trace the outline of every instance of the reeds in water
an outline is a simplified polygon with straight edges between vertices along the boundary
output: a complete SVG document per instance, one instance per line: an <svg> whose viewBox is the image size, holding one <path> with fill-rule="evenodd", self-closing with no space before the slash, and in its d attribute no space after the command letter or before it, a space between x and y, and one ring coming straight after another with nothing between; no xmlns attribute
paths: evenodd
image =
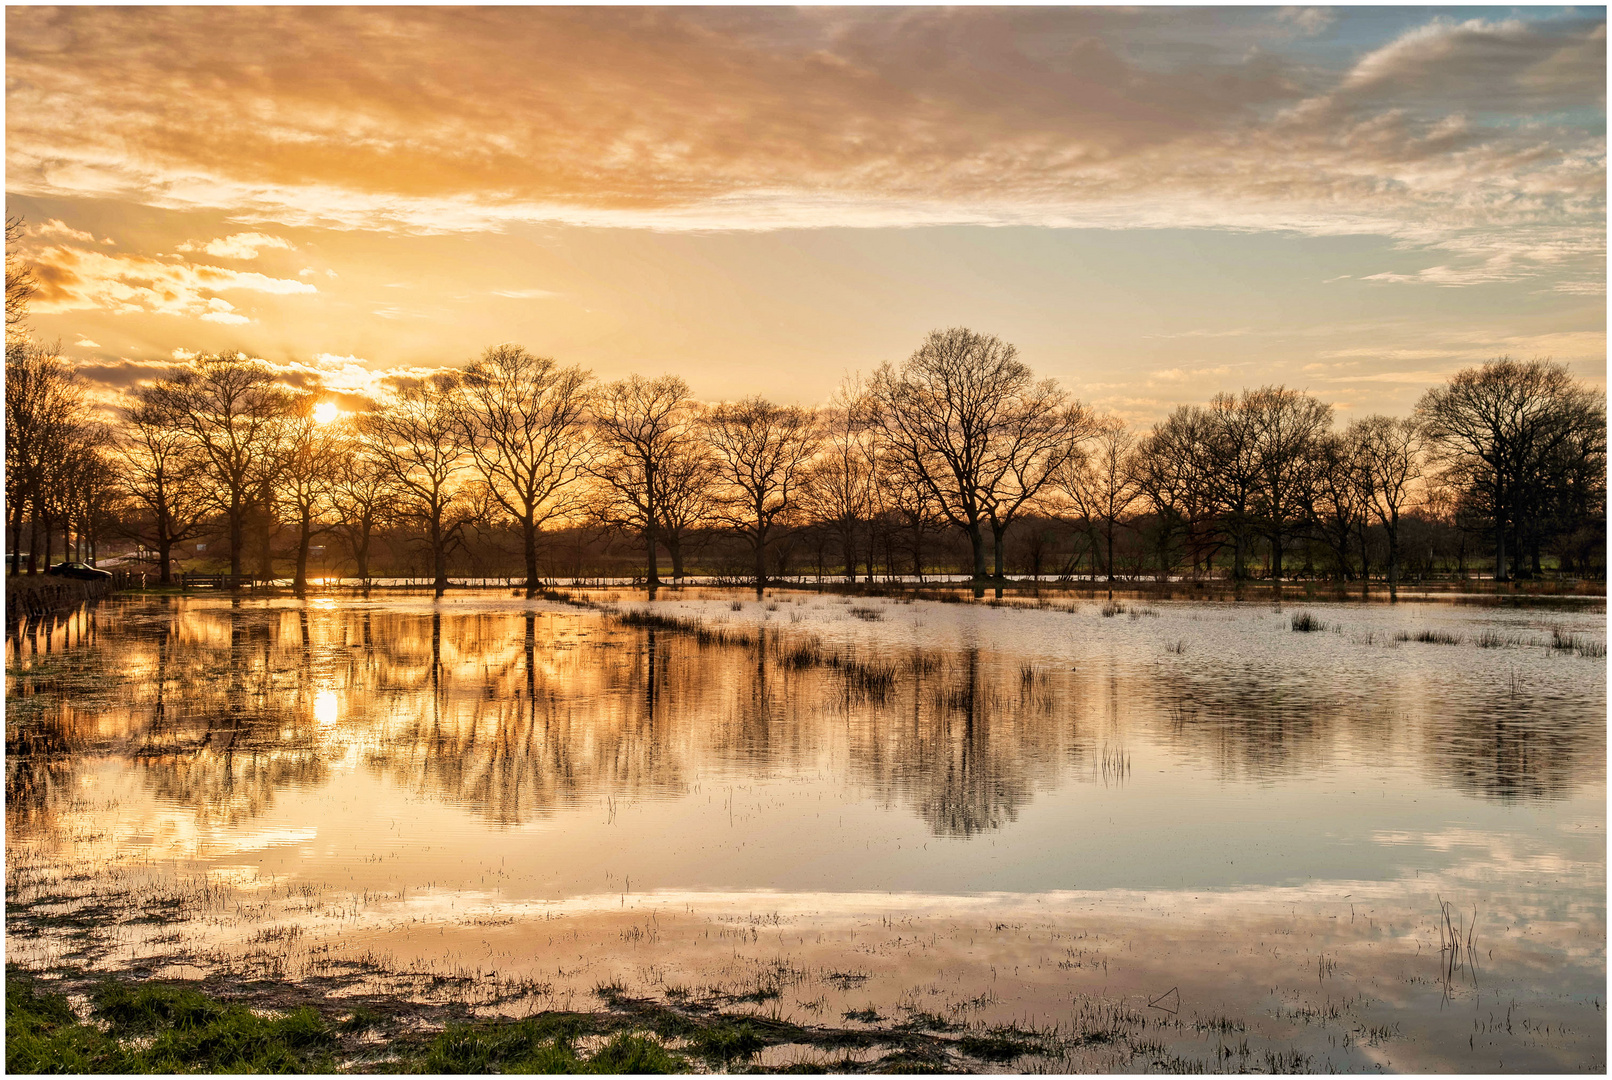
<svg viewBox="0 0 1612 1080"><path fill-rule="evenodd" d="M1295 632L1320 632L1328 629L1328 624L1306 611L1295 613L1291 618L1291 629Z"/></svg>
<svg viewBox="0 0 1612 1080"><path fill-rule="evenodd" d="M1462 644L1464 640L1460 635L1445 631L1429 629L1424 629L1416 632L1402 631L1395 634L1395 640L1403 642L1417 642L1431 644L1456 645Z"/></svg>
<svg viewBox="0 0 1612 1080"><path fill-rule="evenodd" d="M1606 642L1588 635L1568 632L1559 626L1552 626L1551 648L1556 651L1571 652L1581 657L1596 658L1603 658L1607 656Z"/></svg>

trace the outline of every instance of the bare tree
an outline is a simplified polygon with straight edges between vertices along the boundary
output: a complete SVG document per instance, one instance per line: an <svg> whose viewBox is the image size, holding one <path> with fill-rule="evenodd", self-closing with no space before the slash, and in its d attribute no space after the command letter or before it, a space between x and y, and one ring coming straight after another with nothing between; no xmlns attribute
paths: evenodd
<svg viewBox="0 0 1612 1080"><path fill-rule="evenodd" d="M474 500L459 479L469 465L469 449L464 445L451 379L440 377L403 382L382 406L360 418L361 427L395 494L394 515L417 521L423 527L430 554L435 592L440 597L447 588L447 554L461 540L465 526L477 516Z"/></svg>
<svg viewBox="0 0 1612 1080"><path fill-rule="evenodd" d="M157 551L160 584L171 584L171 565L175 546L199 534L205 523L210 509L201 465L179 416L173 414L163 400L144 386L133 391L134 404L127 411L118 448L130 494L149 514L149 527L135 531L138 539Z"/></svg>
<svg viewBox="0 0 1612 1080"><path fill-rule="evenodd" d="M1160 549L1160 574L1165 573L1166 550L1178 532L1182 536L1191 556L1194 576L1207 558L1212 561L1215 544L1213 538L1214 511L1213 488L1209 473L1213 458L1214 421L1208 410L1197 406L1180 406L1139 443L1135 457L1135 478L1139 489L1158 521L1156 541Z"/></svg>
<svg viewBox="0 0 1612 1080"><path fill-rule="evenodd" d="M546 523L575 509L578 503L567 497L583 470L584 454L583 422L588 403L587 386L590 376L579 367L561 367L551 358L535 356L515 344L490 346L464 373L461 395L451 399L460 436L493 501L521 527L528 595L540 588L537 554L539 532Z"/></svg>
<svg viewBox="0 0 1612 1080"><path fill-rule="evenodd" d="M110 452L112 430L102 422L87 422L78 427L64 463L62 486L64 545L73 558L94 565L98 559L101 541L113 527L127 501L127 487Z"/></svg>
<svg viewBox="0 0 1612 1080"><path fill-rule="evenodd" d="M811 518L827 527L838 540L847 582L856 580L859 536L870 523L877 496L876 475L879 463L879 448L875 433L872 402L859 378L850 375L839 385L827 406L820 411L821 433L820 451L808 469L804 503ZM867 569L871 576L873 555L870 547L867 554Z"/></svg>
<svg viewBox="0 0 1612 1080"><path fill-rule="evenodd" d="M664 466L658 532L671 557L674 580L681 581L685 577L686 544L714 521L717 506L718 466L716 458L703 434L705 410L695 409L695 424L701 436L680 441L668 457Z"/></svg>
<svg viewBox="0 0 1612 1080"><path fill-rule="evenodd" d="M954 328L934 331L899 369L887 363L876 373L871 387L881 427L889 446L912 476L922 484L948 521L966 534L972 547L975 579L986 579L984 525L990 522L997 541L1014 515L1036 495L1074 450L1083 413L1069 405L1051 382L1036 383L1029 368L1018 360L1015 347L994 337ZM1002 575L1002 557L998 542L997 575Z"/></svg>
<svg viewBox="0 0 1612 1080"><path fill-rule="evenodd" d="M659 548L674 488L689 457L688 445L699 437L694 423L697 416L686 382L671 374L651 380L637 375L606 385L598 394L592 411L599 453L588 468L604 497L596 509L597 515L607 526L637 532L646 546L647 584L652 588L660 585Z"/></svg>
<svg viewBox="0 0 1612 1080"><path fill-rule="evenodd" d="M813 415L801 407L776 405L757 396L713 407L703 418L706 440L712 448L718 481L716 519L743 537L754 553L756 589L764 589L767 579L767 545L798 511L808 463L816 450L819 437Z"/></svg>
<svg viewBox="0 0 1612 1080"><path fill-rule="evenodd" d="M880 447L880 464L875 476L875 527L882 531L887 545L886 566L894 573L896 533L904 533L906 540L906 555L910 557L912 574L921 582L924 578L927 547L925 540L930 534L942 532L951 525L927 486L906 458L884 445Z"/></svg>
<svg viewBox="0 0 1612 1080"><path fill-rule="evenodd" d="M299 597L306 592L309 555L313 537L334 530L336 523L335 492L338 474L343 465L342 440L333 423L321 423L313 413L319 391L309 391L290 404L283 440L282 466L279 472L281 497L294 515L297 532L297 543L293 588Z"/></svg>
<svg viewBox="0 0 1612 1080"><path fill-rule="evenodd" d="M1059 488L1073 503L1079 513L1093 523L1101 522L1106 557L1104 570L1109 583L1115 580L1115 541L1118 530L1125 525L1130 510L1143 496L1137 479L1136 438L1117 416L1095 419L1089 449L1065 462L1058 475Z"/></svg>
<svg viewBox="0 0 1612 1080"><path fill-rule="evenodd" d="M367 585L371 577L370 553L373 534L387 521L389 507L394 503L394 494L381 458L358 431L361 421L351 420L341 435L337 450L339 464L336 469L332 497L336 515L336 525L354 559L356 576Z"/></svg>
<svg viewBox="0 0 1612 1080"><path fill-rule="evenodd" d="M1051 379L1022 387L1001 412L992 444L993 461L986 474L986 506L992 532L995 580L1001 581L1005 575L1005 533L1012 522L1027 506L1032 506L1062 468L1079 454L1083 442L1097 434L1098 424L1079 402L1071 402Z"/></svg>
<svg viewBox="0 0 1612 1080"><path fill-rule="evenodd" d="M15 249L26 234L25 224L22 217L7 217L5 234L6 252L5 266L6 290L6 347L26 341L29 303L38 290L38 283L32 269Z"/></svg>
<svg viewBox="0 0 1612 1080"><path fill-rule="evenodd" d="M29 528L28 573L38 572L41 540L48 538L51 523L59 519L62 480L86 413L85 390L81 379L63 363L58 348L21 340L7 345L5 385L5 418L6 497L12 524L12 574L21 572L20 553L26 524Z"/></svg>
<svg viewBox="0 0 1612 1080"><path fill-rule="evenodd" d="M1464 500L1487 520L1495 541L1495 579L1506 580L1513 574L1512 553L1520 559L1523 539L1531 540L1538 562L1538 534L1534 530L1553 483L1551 463L1563 461L1562 448L1572 443L1578 433L1605 426L1604 403L1574 383L1565 365L1539 360L1523 362L1502 358L1456 373L1445 387L1429 389L1416 408L1448 479L1460 484Z"/></svg>
<svg viewBox="0 0 1612 1080"><path fill-rule="evenodd" d="M1134 476L1139 493L1144 498L1155 519L1155 540L1160 578L1168 577L1171 549L1176 536L1181 535L1193 555L1195 572L1200 558L1201 531L1210 512L1205 471L1208 461L1209 420L1203 408L1182 405L1140 441L1134 454Z"/></svg>
<svg viewBox="0 0 1612 1080"><path fill-rule="evenodd" d="M1351 571L1350 547L1358 538L1361 548L1362 594L1369 586L1369 554L1365 542L1365 531L1370 515L1372 477L1361 442L1362 430L1352 424L1344 433L1326 433L1318 440L1315 450L1320 466L1316 480L1313 509L1320 534L1332 550L1339 581L1346 579Z"/></svg>
<svg viewBox="0 0 1612 1080"><path fill-rule="evenodd" d="M292 397L276 380L275 372L262 362L240 356L204 355L149 385L149 398L180 424L211 482L210 494L227 525L231 576L241 575L247 518L260 505L278 470L284 419ZM266 538L266 528L258 531Z"/></svg>
<svg viewBox="0 0 1612 1080"><path fill-rule="evenodd" d="M1232 394L1216 394L1209 406L1210 428L1208 447L1211 455L1206 477L1221 527L1230 539L1233 551L1232 579L1240 581L1246 577L1254 526L1254 503L1259 474L1259 432L1251 412Z"/></svg>
<svg viewBox="0 0 1612 1080"><path fill-rule="evenodd" d="M1423 425L1413 417L1394 418L1382 415L1371 415L1350 424L1349 441L1357 450L1365 476L1364 486L1371 510L1385 529L1388 540L1388 576L1391 601L1397 599L1400 562L1401 517L1418 494L1417 487L1423 476L1425 445Z"/></svg>
<svg viewBox="0 0 1612 1080"><path fill-rule="evenodd" d="M1331 424L1331 407L1295 390L1269 386L1244 393L1238 408L1248 416L1254 433L1254 478L1252 505L1257 526L1270 541L1272 578L1282 580L1285 543L1309 524L1320 461L1316 450Z"/></svg>

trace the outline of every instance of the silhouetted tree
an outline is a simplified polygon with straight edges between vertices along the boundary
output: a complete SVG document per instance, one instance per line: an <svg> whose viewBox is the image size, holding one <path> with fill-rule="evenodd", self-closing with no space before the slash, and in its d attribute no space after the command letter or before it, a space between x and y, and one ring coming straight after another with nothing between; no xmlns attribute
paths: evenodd
<svg viewBox="0 0 1612 1080"><path fill-rule="evenodd" d="M248 516L256 505L260 509L277 473L286 414L292 399L290 393L276 382L276 373L267 364L240 355L203 355L149 385L148 397L179 425L211 483L208 492L227 525L231 575L240 576ZM258 535L267 536L266 522Z"/></svg>
<svg viewBox="0 0 1612 1080"><path fill-rule="evenodd" d="M1050 381L1036 382L1012 344L962 328L934 331L899 369L888 363L879 369L871 384L878 419L889 446L909 475L919 482L946 518L970 539L976 580L986 578L984 527L989 522L998 541L1012 519L1037 494L1074 450L1083 416ZM1002 572L1001 544L997 542L996 575Z"/></svg>
<svg viewBox="0 0 1612 1080"><path fill-rule="evenodd" d="M880 453L873 418L873 403L857 377L844 379L820 415L822 436L819 453L808 469L804 505L809 516L837 539L847 581L855 581L858 559L858 540L871 521L875 505ZM870 548L867 554L867 568L871 576L873 556Z"/></svg>
<svg viewBox="0 0 1612 1080"><path fill-rule="evenodd" d="M1244 392L1237 406L1248 416L1254 435L1254 460L1252 502L1254 520L1271 544L1271 574L1279 582L1283 576L1284 549L1288 541L1311 522L1315 489L1322 462L1318 450L1331 424L1331 407L1295 390L1270 386Z"/></svg>
<svg viewBox="0 0 1612 1080"><path fill-rule="evenodd" d="M816 451L819 436L813 415L800 407L776 405L757 396L713 407L703 418L704 430L716 464L717 485L715 518L741 536L753 550L756 588L764 588L767 580L766 545L795 517L800 505L808 462Z"/></svg>
<svg viewBox="0 0 1612 1080"><path fill-rule="evenodd" d="M7 217L5 235L6 251L5 268L6 290L6 307L5 338L7 347L27 341L27 323L29 303L38 290L38 283L32 269L15 249L27 232L22 217Z"/></svg>
<svg viewBox="0 0 1612 1080"><path fill-rule="evenodd" d="M201 465L180 418L171 412L167 403L147 387L137 387L132 394L134 403L127 411L118 446L130 495L145 509L133 534L157 553L160 584L170 584L173 553L175 546L201 533L210 509Z"/></svg>
<svg viewBox="0 0 1612 1080"><path fill-rule="evenodd" d="M293 587L299 597L306 592L308 560L313 537L334 530L336 523L335 490L339 473L343 465L342 438L335 422L321 424L313 415L318 396L317 391L309 391L291 404L282 447L283 462L280 475L282 497L294 516L297 532L297 543Z"/></svg>
<svg viewBox="0 0 1612 1080"><path fill-rule="evenodd" d="M568 498L584 467L583 421L588 403L587 386L590 376L579 367L561 367L551 358L535 356L515 344L490 346L464 373L461 394L451 399L461 440L482 477L488 495L520 526L529 595L540 587L537 553L539 532L547 522L572 511L578 503Z"/></svg>
<svg viewBox="0 0 1612 1080"><path fill-rule="evenodd" d="M1391 600L1396 599L1400 567L1401 518L1418 494L1418 485L1422 478L1425 452L1423 425L1414 417L1396 418L1374 414L1350 424L1348 439L1357 452L1364 474L1363 485L1371 512L1384 527L1388 541L1388 577Z"/></svg>
<svg viewBox="0 0 1612 1080"><path fill-rule="evenodd" d="M1531 545L1535 573L1539 562L1540 525L1564 479L1561 469L1569 456L1566 449L1587 439L1591 446L1604 435L1605 399L1575 384L1565 365L1539 360L1523 362L1502 358L1454 374L1446 386L1428 390L1416 408L1448 479L1460 487L1464 504L1485 520L1495 540L1495 579L1507 580L1522 557L1524 541Z"/></svg>
<svg viewBox="0 0 1612 1080"><path fill-rule="evenodd" d="M423 529L430 554L434 588L439 597L447 589L447 552L460 541L466 524L477 516L473 499L461 482L461 475L469 466L469 449L463 444L451 379L436 377L403 382L379 408L362 416L359 423L394 493L394 515L416 521Z"/></svg>
<svg viewBox="0 0 1612 1080"><path fill-rule="evenodd" d="M605 386L597 396L593 411L598 453L588 468L602 496L596 507L596 516L608 526L637 533L645 543L648 586L660 584L658 564L660 542L679 463L688 457L687 445L698 438L695 422L697 413L684 380L670 375L651 380L635 375Z"/></svg>

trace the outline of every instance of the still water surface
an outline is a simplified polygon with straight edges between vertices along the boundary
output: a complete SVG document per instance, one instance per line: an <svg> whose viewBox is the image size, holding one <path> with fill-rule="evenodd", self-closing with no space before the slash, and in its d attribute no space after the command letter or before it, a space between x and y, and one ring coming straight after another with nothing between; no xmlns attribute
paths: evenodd
<svg viewBox="0 0 1612 1080"><path fill-rule="evenodd" d="M583 1004L591 987L613 980L637 989L767 982L780 992L769 1007L803 1022L839 1022L843 1010L928 1011L979 1021L1059 1025L1085 1001L1118 1001L1182 1021L1176 1053L1207 1061L1190 1018L1233 1017L1259 1043L1303 1047L1311 1069L1605 1069L1605 658L1550 647L1555 633L1605 645L1604 607L1524 611L1455 603L1286 606L1158 601L1105 617L1100 601L988 604L690 590L650 604L632 593L594 594L590 609L478 591L448 597L317 600L178 598L117 602L7 639L7 898L121 888L137 905L183 883L206 883L208 902L113 934L112 964L172 955L187 970L250 956L292 978L335 955L543 981L546 1007ZM10 953L41 962L68 956L73 946L7 924ZM630 609L703 622L742 644L622 622ZM1443 902L1472 949L1451 955ZM1328 624L1318 633L1290 629L1302 609ZM1117 1069L1146 1063L1096 1058L1069 1064ZM1456 643L1397 640L1429 630Z"/></svg>

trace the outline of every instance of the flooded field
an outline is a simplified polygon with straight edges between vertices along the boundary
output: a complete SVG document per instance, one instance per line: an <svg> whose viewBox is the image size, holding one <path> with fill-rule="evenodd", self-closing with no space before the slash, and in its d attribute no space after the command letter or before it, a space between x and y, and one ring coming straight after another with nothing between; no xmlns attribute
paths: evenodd
<svg viewBox="0 0 1612 1080"><path fill-rule="evenodd" d="M406 997L452 994L488 1015L593 1008L621 999L690 1003L851 1033L833 1057L872 1061L897 1032L951 1033L963 1067L985 1070L1606 1070L1606 619L1603 602L1517 608L1458 602L1287 605L1052 598L987 602L689 590L649 602L626 590L533 601L490 590L432 599L134 599L19 629L7 641L7 955L14 962L200 977L384 983ZM761 1065L822 1064L820 1046L782 1042L759 1052Z"/></svg>

